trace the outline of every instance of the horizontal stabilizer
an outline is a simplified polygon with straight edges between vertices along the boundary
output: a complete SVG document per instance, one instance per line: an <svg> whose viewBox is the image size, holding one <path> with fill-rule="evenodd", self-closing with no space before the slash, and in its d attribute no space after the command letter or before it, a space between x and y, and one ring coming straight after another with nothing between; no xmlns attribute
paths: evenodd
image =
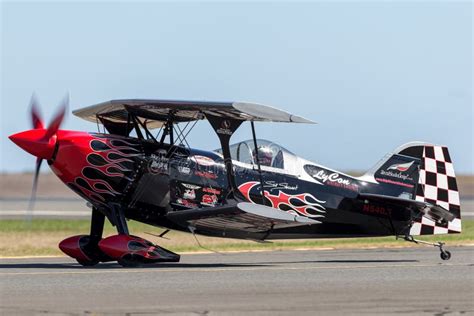
<svg viewBox="0 0 474 316"><path fill-rule="evenodd" d="M453 221L455 218L455 216L447 210L442 207L438 205L414 200L406 199L395 197L376 194L359 194L359 198L365 200L371 201L379 203L386 203L403 207L410 208L417 211L421 213L426 217L436 222L441 223L445 223Z"/></svg>

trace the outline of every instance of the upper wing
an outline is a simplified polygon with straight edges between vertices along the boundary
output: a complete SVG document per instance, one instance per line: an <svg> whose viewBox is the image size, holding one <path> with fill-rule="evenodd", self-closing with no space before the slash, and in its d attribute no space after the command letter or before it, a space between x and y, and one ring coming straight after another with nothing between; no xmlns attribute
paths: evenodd
<svg viewBox="0 0 474 316"><path fill-rule="evenodd" d="M111 122L124 124L127 123L129 113L133 114L146 120L148 128L156 128L162 126L162 124L171 118L175 122L183 122L204 119L206 114L219 117L224 117L247 121L287 122L300 123L315 123L309 120L272 107L253 103L239 102L217 102L195 101L161 100L147 100L131 99L129 100L113 100L83 108L73 111L73 114L79 117L92 122L97 122L97 118L103 118Z"/></svg>
<svg viewBox="0 0 474 316"><path fill-rule="evenodd" d="M266 233L274 229L315 224L319 224L320 222L306 217L295 215L276 209L266 206L244 202L235 204L201 209L193 209L168 213L167 218L176 223L185 227L192 227L202 231L213 232L226 232L229 237L251 233Z"/></svg>
<svg viewBox="0 0 474 316"><path fill-rule="evenodd" d="M359 198L371 201L378 202L393 204L401 206L415 210L436 222L449 222L455 219L455 215L449 212L449 211L438 205L433 204L419 201L406 199L395 197L388 196L375 194L359 194Z"/></svg>

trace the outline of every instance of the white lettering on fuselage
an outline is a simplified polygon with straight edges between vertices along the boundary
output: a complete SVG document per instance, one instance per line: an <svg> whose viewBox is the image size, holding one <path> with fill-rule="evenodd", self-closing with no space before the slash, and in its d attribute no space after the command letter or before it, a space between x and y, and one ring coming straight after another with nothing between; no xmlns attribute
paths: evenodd
<svg viewBox="0 0 474 316"><path fill-rule="evenodd" d="M322 181L324 183L328 182L326 181L334 182L345 185L351 185L350 180L346 179L342 179L338 173L334 173L328 174L323 170L321 170L312 176L315 178Z"/></svg>

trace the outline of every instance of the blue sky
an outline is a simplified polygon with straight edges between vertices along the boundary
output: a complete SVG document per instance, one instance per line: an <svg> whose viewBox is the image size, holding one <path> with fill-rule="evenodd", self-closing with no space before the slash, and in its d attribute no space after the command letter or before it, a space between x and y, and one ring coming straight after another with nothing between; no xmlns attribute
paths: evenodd
<svg viewBox="0 0 474 316"><path fill-rule="evenodd" d="M458 173L473 173L472 18L473 2L323 2L205 3L195 2L93 3L33 3L1 2L1 172L33 170L34 159L6 139L9 134L30 128L28 105L33 90L38 94L46 120L50 119L64 94L71 92L71 110L115 98L149 98L240 101L251 101L275 106L317 121L318 125L257 124L257 136L278 142L299 155L335 169L366 170L387 152L408 141L419 140L448 145ZM217 138L212 134L206 122L200 122L190 139L193 147L212 149L218 146ZM69 115L62 128L95 131L97 126ZM237 141L250 137L250 128L246 125L233 138Z"/></svg>

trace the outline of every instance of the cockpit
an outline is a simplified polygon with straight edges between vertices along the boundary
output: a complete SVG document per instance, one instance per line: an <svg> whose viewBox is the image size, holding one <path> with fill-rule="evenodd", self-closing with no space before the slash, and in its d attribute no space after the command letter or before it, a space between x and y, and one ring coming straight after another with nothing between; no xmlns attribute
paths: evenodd
<svg viewBox="0 0 474 316"><path fill-rule="evenodd" d="M288 150L281 146L268 140L258 139L257 144L258 150L255 150L254 141L251 139L234 144L229 147L232 159L242 163L257 166L257 157L261 167L273 168L290 173L295 173L295 171L297 156L292 153ZM221 153L221 150L217 151Z"/></svg>

